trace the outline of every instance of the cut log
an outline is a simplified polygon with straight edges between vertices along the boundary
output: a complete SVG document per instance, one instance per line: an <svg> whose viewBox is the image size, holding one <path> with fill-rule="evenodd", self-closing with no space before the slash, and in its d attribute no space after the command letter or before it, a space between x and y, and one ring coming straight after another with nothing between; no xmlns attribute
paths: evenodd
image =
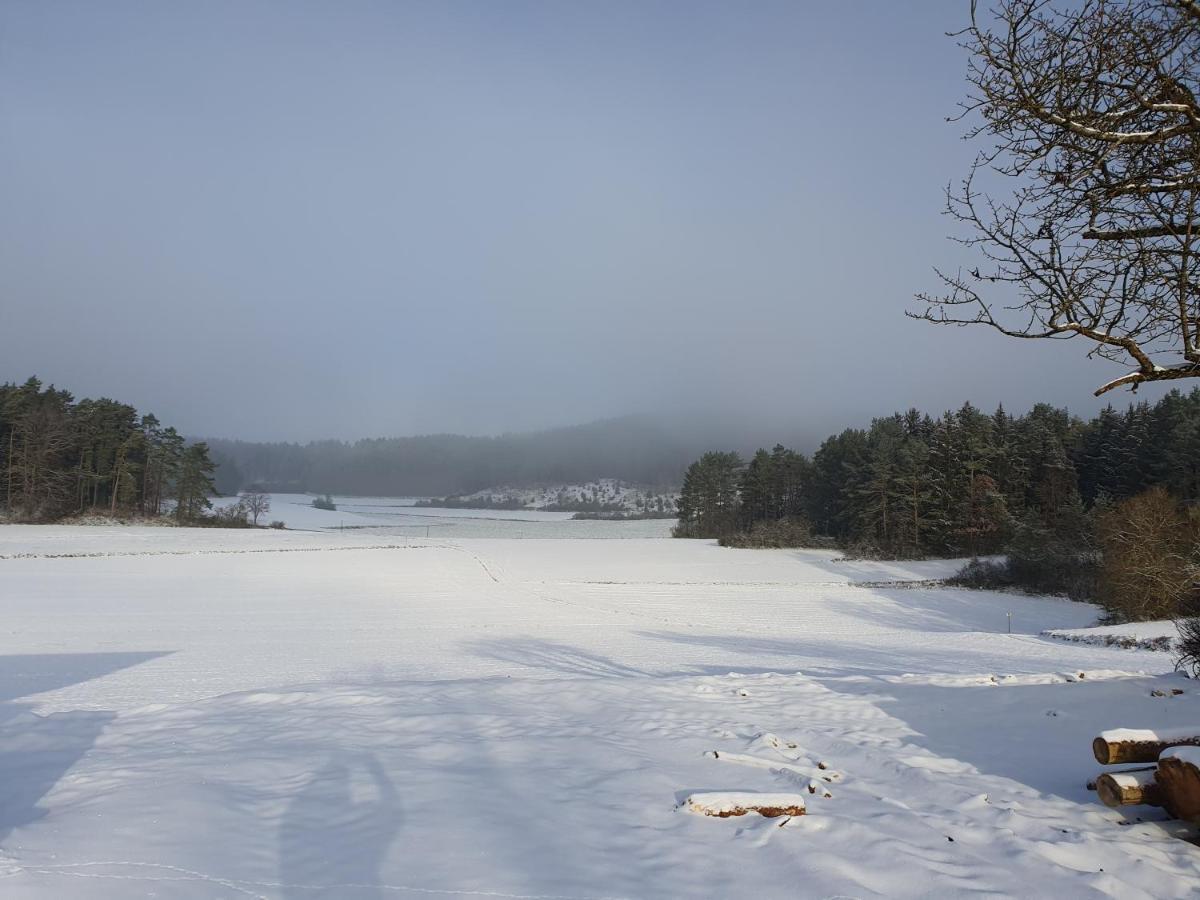
<svg viewBox="0 0 1200 900"><path fill-rule="evenodd" d="M1103 765L1156 762L1163 751L1170 747L1183 745L1200 746L1200 726L1184 729L1160 730L1142 729L1116 729L1103 732L1093 740L1093 750L1096 760Z"/></svg>
<svg viewBox="0 0 1200 900"><path fill-rule="evenodd" d="M689 796L684 804L687 809L698 814L723 818L741 816L752 812L768 818L806 815L805 800L798 794L766 794L721 792L719 793L700 793Z"/></svg>
<svg viewBox="0 0 1200 900"><path fill-rule="evenodd" d="M1099 798L1106 806L1115 808L1120 806L1135 805L1164 806L1164 792L1156 780L1156 771L1154 767L1112 773L1104 773L1096 779L1096 790Z"/></svg>
<svg viewBox="0 0 1200 900"><path fill-rule="evenodd" d="M1172 747L1164 752L1160 760L1156 778L1167 811L1175 818L1200 824L1200 751L1189 747Z"/></svg>

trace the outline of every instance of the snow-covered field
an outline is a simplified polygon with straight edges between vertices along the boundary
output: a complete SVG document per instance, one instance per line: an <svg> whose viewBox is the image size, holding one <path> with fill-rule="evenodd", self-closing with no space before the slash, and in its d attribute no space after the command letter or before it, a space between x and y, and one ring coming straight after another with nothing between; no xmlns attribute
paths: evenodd
<svg viewBox="0 0 1200 900"><path fill-rule="evenodd" d="M388 534L401 538L412 535L455 538L649 538L668 537L676 521L663 519L626 521L572 520L572 513L535 510L483 510L448 508L414 507L412 498L375 498L333 497L338 509L332 511L313 508L311 494L271 494L271 511L263 517L263 523L274 520L283 521L290 529L327 530L370 530L377 535ZM216 500L214 506L229 501Z"/></svg>
<svg viewBox="0 0 1200 900"><path fill-rule="evenodd" d="M1170 654L1074 644L1038 637L1043 630L1091 626L1095 609L1065 601L908 584L946 575L954 563L846 563L819 551L733 551L694 541L465 538L356 529L302 532L0 526L0 896L7 898L729 897L1194 896L1200 852L1155 810L1109 811L1084 786L1096 771L1089 740L1106 727L1178 728L1200 722L1200 689L1169 672ZM748 802L747 793L777 803L800 794L808 813L791 819L702 815ZM1180 696L1151 696L1163 683L1184 688Z"/></svg>

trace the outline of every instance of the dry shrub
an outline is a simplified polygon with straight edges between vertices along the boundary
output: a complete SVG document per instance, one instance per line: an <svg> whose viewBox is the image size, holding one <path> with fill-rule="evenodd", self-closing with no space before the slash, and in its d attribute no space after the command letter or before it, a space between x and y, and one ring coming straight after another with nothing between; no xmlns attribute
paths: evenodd
<svg viewBox="0 0 1200 900"><path fill-rule="evenodd" d="M1176 664L1177 669L1184 671L1194 677L1200 677L1200 617L1190 616L1181 619L1176 623L1179 635L1176 646L1179 654Z"/></svg>
<svg viewBox="0 0 1200 900"><path fill-rule="evenodd" d="M807 522L799 518L786 518L777 520L761 520L753 523L749 532L739 532L721 537L719 540L720 546L746 548L802 548L812 546L811 528Z"/></svg>
<svg viewBox="0 0 1200 900"><path fill-rule="evenodd" d="M1098 598L1113 619L1130 621L1176 618L1190 607L1196 591L1196 526L1179 508L1175 500L1162 488L1154 488L1106 510L1097 521L1097 534L1103 558Z"/></svg>

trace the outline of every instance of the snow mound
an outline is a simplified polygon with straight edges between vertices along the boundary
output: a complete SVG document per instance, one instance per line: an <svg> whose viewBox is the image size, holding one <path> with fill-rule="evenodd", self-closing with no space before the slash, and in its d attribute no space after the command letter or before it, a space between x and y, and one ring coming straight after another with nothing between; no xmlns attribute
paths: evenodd
<svg viewBox="0 0 1200 900"><path fill-rule="evenodd" d="M1200 767L1200 747L1196 746L1174 746L1163 751L1160 755L1160 759L1170 758L1177 759L1195 766Z"/></svg>
<svg viewBox="0 0 1200 900"><path fill-rule="evenodd" d="M1134 678L1146 676L1146 671L1102 670L1079 670L1071 672L1012 674L945 675L941 674L924 675L909 673L897 676L883 676L883 680L893 683L915 685L920 684L947 687L1006 686L1023 686Z"/></svg>
<svg viewBox="0 0 1200 900"><path fill-rule="evenodd" d="M1041 632L1041 636L1064 641L1110 647L1156 651L1173 651L1178 634L1174 623L1168 619L1159 621L1142 622L1074 629L1052 629Z"/></svg>

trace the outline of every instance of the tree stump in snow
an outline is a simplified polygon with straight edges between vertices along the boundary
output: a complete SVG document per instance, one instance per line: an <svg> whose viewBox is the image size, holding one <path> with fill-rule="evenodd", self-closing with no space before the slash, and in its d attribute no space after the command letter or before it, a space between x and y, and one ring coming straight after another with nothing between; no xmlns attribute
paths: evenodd
<svg viewBox="0 0 1200 900"><path fill-rule="evenodd" d="M1106 806L1113 807L1136 805L1165 806L1163 787L1156 781L1156 771L1154 767L1147 768L1114 773L1103 773L1096 781L1096 791L1099 798Z"/></svg>
<svg viewBox="0 0 1200 900"><path fill-rule="evenodd" d="M685 800L684 805L689 811L703 815L722 818L735 817L753 813L769 818L785 816L792 817L806 815L805 800L797 794L770 794L715 792L693 794Z"/></svg>

